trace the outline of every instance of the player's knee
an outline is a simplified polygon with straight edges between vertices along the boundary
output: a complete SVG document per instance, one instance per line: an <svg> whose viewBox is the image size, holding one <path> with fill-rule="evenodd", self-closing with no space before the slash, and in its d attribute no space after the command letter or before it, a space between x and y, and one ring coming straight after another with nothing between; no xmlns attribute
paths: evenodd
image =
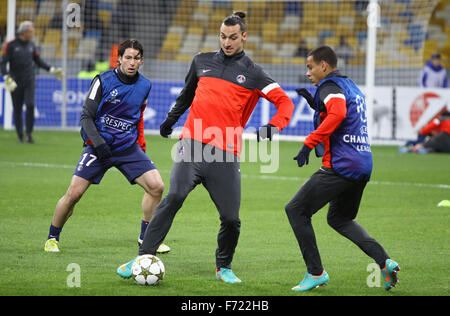
<svg viewBox="0 0 450 316"><path fill-rule="evenodd" d="M80 188L75 186L70 186L66 194L66 197L69 203L73 205L74 204L75 204L80 200L84 193L84 190Z"/></svg>
<svg viewBox="0 0 450 316"><path fill-rule="evenodd" d="M327 217L327 221L328 225L334 229L334 230L339 231L340 227L342 226L343 222L340 218L336 216L332 216L328 215Z"/></svg>
<svg viewBox="0 0 450 316"><path fill-rule="evenodd" d="M181 206L184 201L186 197L186 195L182 193L178 192L169 192L165 198L167 202L168 203L173 206L175 207L176 206L181 207Z"/></svg>
<svg viewBox="0 0 450 316"><path fill-rule="evenodd" d="M147 193L148 193L153 196L162 196L162 195L164 191L164 185L163 181L159 181L156 183L151 187L149 189Z"/></svg>
<svg viewBox="0 0 450 316"><path fill-rule="evenodd" d="M302 227L306 225L310 225L311 221L311 212L308 208L304 207L299 207L299 206L292 203L288 203L285 207L285 211L287 215L288 219L293 227Z"/></svg>
<svg viewBox="0 0 450 316"><path fill-rule="evenodd" d="M162 181L160 181L155 187L154 189L157 195L162 195L164 191L165 187L164 182Z"/></svg>
<svg viewBox="0 0 450 316"><path fill-rule="evenodd" d="M287 213L288 217L290 217L295 213L298 211L295 206L291 203L287 203L289 204L286 204L285 209L286 215Z"/></svg>
<svg viewBox="0 0 450 316"><path fill-rule="evenodd" d="M241 224L241 222L238 216L231 214L227 215L224 215L220 217L222 225L228 227L235 227L233 228L239 229Z"/></svg>

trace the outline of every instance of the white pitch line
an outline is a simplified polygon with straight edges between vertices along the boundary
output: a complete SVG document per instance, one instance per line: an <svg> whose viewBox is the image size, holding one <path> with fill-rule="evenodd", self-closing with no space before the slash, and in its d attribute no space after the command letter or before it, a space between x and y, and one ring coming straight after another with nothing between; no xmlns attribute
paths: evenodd
<svg viewBox="0 0 450 316"><path fill-rule="evenodd" d="M377 181L376 181L372 180L368 184L376 185L397 186L404 186L423 187L443 189L450 189L450 184L430 184L426 183L404 182ZM14 167L26 167L47 168L51 168L74 169L76 165L52 164L43 163L23 162L16 162L0 161L0 166L3 165ZM255 175L241 174L242 178L253 179L265 180L276 181L289 181L302 182L307 180L307 178L299 177L279 176L266 174L264 175ZM170 173L170 170L158 170L162 173Z"/></svg>
<svg viewBox="0 0 450 316"><path fill-rule="evenodd" d="M409 186L424 187L435 188L446 189L450 189L450 185L446 184L428 184L424 183L404 182L400 182L378 181L374 181L372 180L367 183L369 184L376 185L399 186ZM243 173L242 178L250 178L265 180L291 181L305 181L309 178L293 177L282 176L260 175L244 175Z"/></svg>
<svg viewBox="0 0 450 316"><path fill-rule="evenodd" d="M29 167L48 168L57 168L70 169L74 169L76 165L67 165L53 164L41 163L21 162L14 162L0 161L0 165L8 165L14 167L20 166L25 167Z"/></svg>

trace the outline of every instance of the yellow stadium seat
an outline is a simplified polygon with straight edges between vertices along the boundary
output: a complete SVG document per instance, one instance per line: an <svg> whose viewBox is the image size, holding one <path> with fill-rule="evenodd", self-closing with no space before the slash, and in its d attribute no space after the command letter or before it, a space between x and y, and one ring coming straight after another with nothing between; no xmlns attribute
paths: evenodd
<svg viewBox="0 0 450 316"><path fill-rule="evenodd" d="M249 4L247 1L232 1L232 11L234 12L239 11L244 12L248 12Z"/></svg>
<svg viewBox="0 0 450 316"><path fill-rule="evenodd" d="M175 60L180 61L190 61L194 58L193 57L192 55L181 54L179 54L175 56Z"/></svg>
<svg viewBox="0 0 450 316"><path fill-rule="evenodd" d="M39 15L35 18L34 25L35 29L39 29L39 27L43 31L48 27L50 23L51 17L47 15Z"/></svg>
<svg viewBox="0 0 450 316"><path fill-rule="evenodd" d="M291 63L297 65L305 65L306 63L306 58L302 57L295 57L291 59Z"/></svg>
<svg viewBox="0 0 450 316"><path fill-rule="evenodd" d="M181 45L182 38L181 34L175 33L168 33L165 40L164 41L161 50L161 54L172 55L178 52Z"/></svg>
<svg viewBox="0 0 450 316"><path fill-rule="evenodd" d="M61 30L57 29L47 29L43 40L44 43L51 43L57 45L55 46L60 46L61 44Z"/></svg>
<svg viewBox="0 0 450 316"><path fill-rule="evenodd" d="M274 22L270 21L266 21L268 22L264 22L262 28L262 32L263 42L276 42L278 39L278 24Z"/></svg>
<svg viewBox="0 0 450 316"><path fill-rule="evenodd" d="M99 10L98 13L100 19L103 23L104 27L109 27L111 20L111 16L112 14L110 10Z"/></svg>

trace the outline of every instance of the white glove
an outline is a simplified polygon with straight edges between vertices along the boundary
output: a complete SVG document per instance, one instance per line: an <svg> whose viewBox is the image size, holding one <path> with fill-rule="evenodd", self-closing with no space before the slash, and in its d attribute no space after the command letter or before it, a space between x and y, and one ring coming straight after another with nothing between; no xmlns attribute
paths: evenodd
<svg viewBox="0 0 450 316"><path fill-rule="evenodd" d="M13 92L16 88L17 87L17 83L12 79L10 75L4 75L3 80L4 78L5 85L5 89L9 91L9 92Z"/></svg>
<svg viewBox="0 0 450 316"><path fill-rule="evenodd" d="M50 73L55 76L58 80L62 80L65 75L65 73L62 68L56 67L51 67L50 69Z"/></svg>

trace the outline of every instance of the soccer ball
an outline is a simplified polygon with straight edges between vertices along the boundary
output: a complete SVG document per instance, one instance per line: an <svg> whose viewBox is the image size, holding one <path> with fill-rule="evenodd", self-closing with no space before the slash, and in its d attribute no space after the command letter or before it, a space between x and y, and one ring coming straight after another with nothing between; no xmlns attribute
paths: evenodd
<svg viewBox="0 0 450 316"><path fill-rule="evenodd" d="M165 274L165 268L163 262L157 257L153 255L143 255L138 257L135 261L132 266L132 276L136 284L141 285L156 285L160 283L163 279Z"/></svg>

